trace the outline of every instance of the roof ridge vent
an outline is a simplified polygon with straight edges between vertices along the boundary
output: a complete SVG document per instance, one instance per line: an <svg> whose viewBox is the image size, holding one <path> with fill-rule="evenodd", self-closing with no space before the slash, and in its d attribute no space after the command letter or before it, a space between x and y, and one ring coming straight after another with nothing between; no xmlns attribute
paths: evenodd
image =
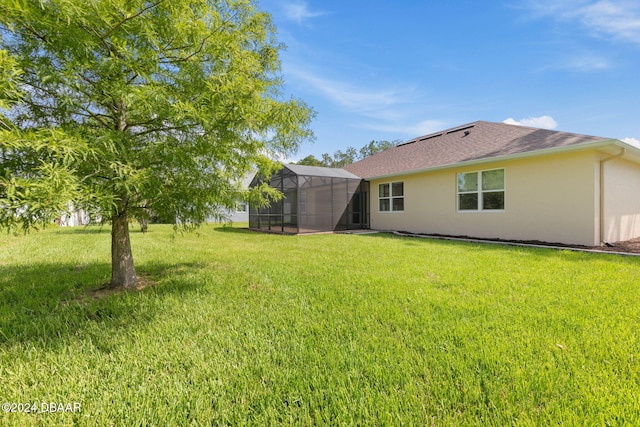
<svg viewBox="0 0 640 427"><path fill-rule="evenodd" d="M416 139L413 139L408 141L402 142L396 145L396 147L398 147L411 144L416 142Z"/></svg>
<svg viewBox="0 0 640 427"><path fill-rule="evenodd" d="M468 129L474 128L475 124L465 125L461 127L456 128L446 131L436 133L417 138L404 142L398 144L397 147L411 144L417 142L421 142L440 137L446 134L447 135L455 133L461 131L466 131L463 135L468 137L469 133Z"/></svg>
<svg viewBox="0 0 640 427"><path fill-rule="evenodd" d="M434 134L423 137L419 139L420 142L435 138L442 136L444 133L441 132L441 133Z"/></svg>
<svg viewBox="0 0 640 427"><path fill-rule="evenodd" d="M467 130L472 128L476 125L468 125L470 126L465 126L453 129L446 132L446 134L450 134L458 132L463 130ZM465 132L465 136L469 134L469 132Z"/></svg>

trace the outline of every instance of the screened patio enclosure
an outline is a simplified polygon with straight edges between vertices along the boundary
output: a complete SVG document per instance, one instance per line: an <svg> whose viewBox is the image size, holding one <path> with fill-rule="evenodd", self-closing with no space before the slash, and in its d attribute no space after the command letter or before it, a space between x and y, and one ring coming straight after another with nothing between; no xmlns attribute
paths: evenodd
<svg viewBox="0 0 640 427"><path fill-rule="evenodd" d="M277 202L272 202L269 207L259 209L249 206L249 228L257 230L294 234L368 228L367 196L368 192L368 183L356 176L342 169L285 164L282 169L267 179L272 187L279 189L284 195L283 199ZM250 186L255 186L261 183L264 179L256 176Z"/></svg>

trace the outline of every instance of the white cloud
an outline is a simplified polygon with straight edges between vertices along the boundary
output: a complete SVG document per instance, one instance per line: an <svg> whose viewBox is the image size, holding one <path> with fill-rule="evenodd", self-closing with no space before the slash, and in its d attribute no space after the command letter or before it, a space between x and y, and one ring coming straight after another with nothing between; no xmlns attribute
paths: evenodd
<svg viewBox="0 0 640 427"><path fill-rule="evenodd" d="M310 10L308 4L305 2L294 2L290 3L283 3L282 6L285 16L288 19L296 22L300 25L305 20L325 15L325 12L313 11Z"/></svg>
<svg viewBox="0 0 640 427"><path fill-rule="evenodd" d="M640 140L636 139L637 138L625 137L627 138L622 138L621 141L634 146L638 148L640 148Z"/></svg>
<svg viewBox="0 0 640 427"><path fill-rule="evenodd" d="M531 117L517 121L513 118L509 118L503 121L503 123L507 124L540 128L552 130L557 128L557 123L552 117L544 115L546 116L535 117Z"/></svg>
<svg viewBox="0 0 640 427"><path fill-rule="evenodd" d="M529 0L527 3L530 9L540 16L549 16L558 20L579 22L587 31L591 31L597 36L605 36L640 44L640 5L637 1L627 0L601 0L597 1L587 0L560 1L556 0Z"/></svg>

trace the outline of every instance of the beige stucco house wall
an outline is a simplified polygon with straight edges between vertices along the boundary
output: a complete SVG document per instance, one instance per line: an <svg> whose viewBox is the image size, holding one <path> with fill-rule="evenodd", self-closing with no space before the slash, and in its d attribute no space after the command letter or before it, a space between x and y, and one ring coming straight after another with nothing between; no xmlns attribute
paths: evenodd
<svg viewBox="0 0 640 427"><path fill-rule="evenodd" d="M622 158L616 158L604 163L603 170L604 177L603 194L604 207L603 212L603 239L606 243L626 240L640 236L640 165Z"/></svg>
<svg viewBox="0 0 640 427"><path fill-rule="evenodd" d="M476 162L472 165L447 167L431 171L371 179L371 201L370 224L372 229L408 231L416 233L437 234L518 240L533 240L592 246L600 245L600 160L609 156L596 150L583 150L542 155L492 162ZM640 236L640 197L635 196L640 188L640 165L623 159L612 159L604 164L604 241L613 242ZM502 211L459 211L457 204L457 173L504 168L505 202ZM404 212L380 212L378 206L378 184L399 181L404 182Z"/></svg>

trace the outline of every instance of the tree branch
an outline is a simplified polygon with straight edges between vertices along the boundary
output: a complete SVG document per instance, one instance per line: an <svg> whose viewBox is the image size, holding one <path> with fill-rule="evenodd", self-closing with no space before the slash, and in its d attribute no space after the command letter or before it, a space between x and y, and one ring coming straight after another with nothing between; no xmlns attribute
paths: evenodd
<svg viewBox="0 0 640 427"><path fill-rule="evenodd" d="M88 110L84 109L83 108L84 112L79 111L74 114L76 114L80 116L94 119L102 125L102 127L107 128L112 128L108 124L104 119L112 119L112 117L106 115L100 114L96 114Z"/></svg>
<svg viewBox="0 0 640 427"><path fill-rule="evenodd" d="M8 131L12 129L10 122L11 121L5 121L5 118L0 116L0 128L1 128Z"/></svg>
<svg viewBox="0 0 640 427"><path fill-rule="evenodd" d="M146 135L153 133L164 131L179 130L188 128L188 126L184 125L186 126L171 126L148 129L144 131L136 133L132 134L138 137Z"/></svg>
<svg viewBox="0 0 640 427"><path fill-rule="evenodd" d="M147 11L159 5L164 0L160 0L142 9L137 13L131 16L127 17L115 25L114 27L101 37L102 40L106 40L108 38L121 26L127 22L134 19L143 14Z"/></svg>
<svg viewBox="0 0 640 427"><path fill-rule="evenodd" d="M104 39L101 36L96 30L97 29L90 29L85 26L80 24L79 27L91 36L95 36L100 42L105 49L107 53L113 53L117 55L118 55L118 53L114 51L109 43Z"/></svg>
<svg viewBox="0 0 640 427"><path fill-rule="evenodd" d="M172 64L181 62L185 62L189 60L193 57L201 53L207 40L213 36L213 32L201 40L198 48L190 54L184 57L180 57L174 56L176 57L165 56L164 58L160 58L159 61L162 64ZM187 46L183 47L171 49L172 50L182 50L187 48Z"/></svg>
<svg viewBox="0 0 640 427"><path fill-rule="evenodd" d="M25 22L23 22L24 25L28 32L30 33L40 40L47 44L50 44L48 40L45 36L41 34L32 26Z"/></svg>

